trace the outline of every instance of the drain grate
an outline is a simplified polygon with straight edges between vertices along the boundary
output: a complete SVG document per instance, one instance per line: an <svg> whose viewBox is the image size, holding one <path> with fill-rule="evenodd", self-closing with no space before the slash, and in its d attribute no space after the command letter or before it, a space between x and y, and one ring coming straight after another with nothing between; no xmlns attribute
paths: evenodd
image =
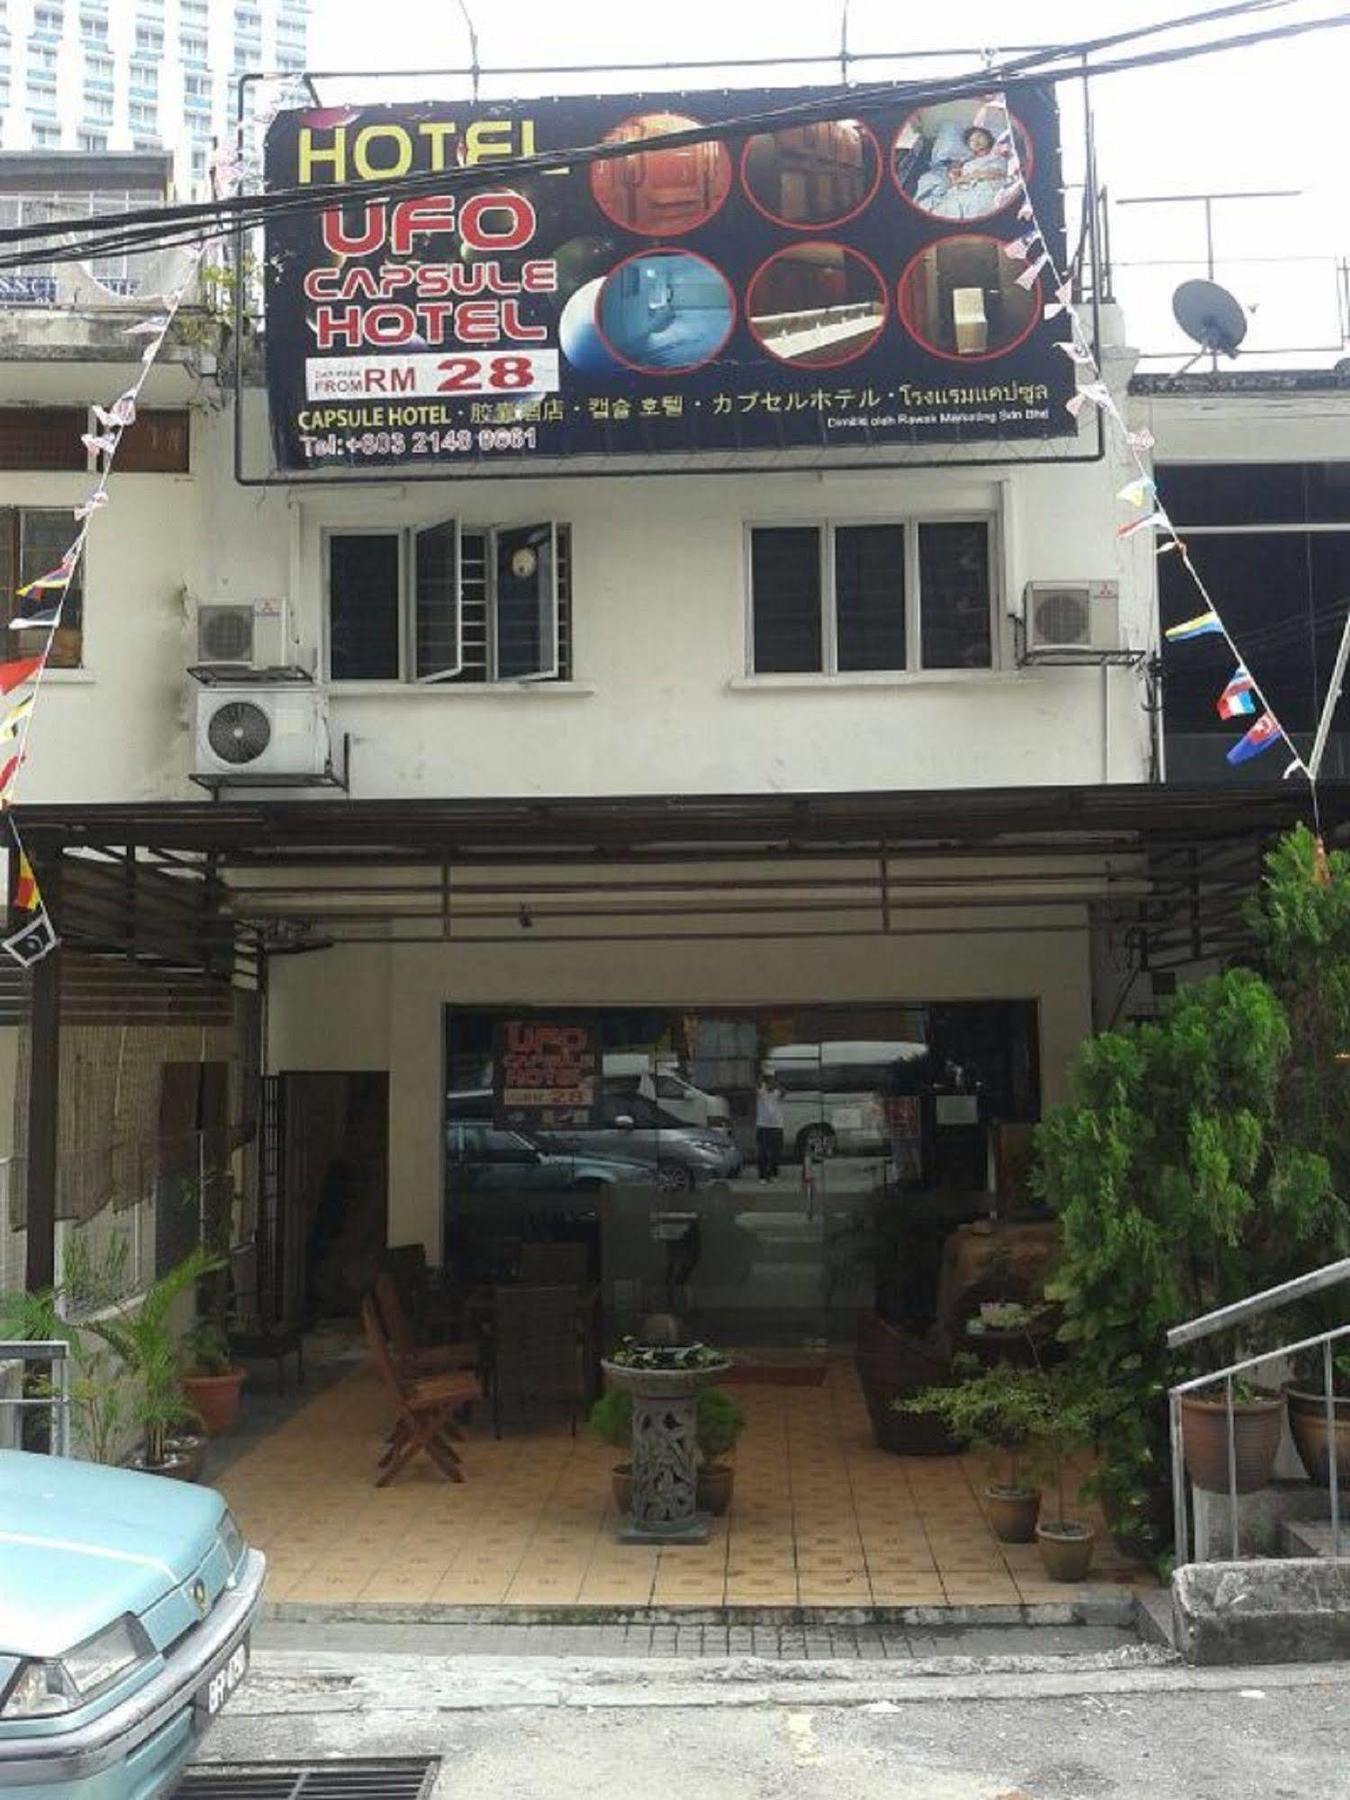
<svg viewBox="0 0 1350 1800"><path fill-rule="evenodd" d="M224 1766L189 1771L175 1791L174 1800L427 1800L438 1768L434 1759L391 1759L376 1761L333 1761L306 1765Z"/></svg>

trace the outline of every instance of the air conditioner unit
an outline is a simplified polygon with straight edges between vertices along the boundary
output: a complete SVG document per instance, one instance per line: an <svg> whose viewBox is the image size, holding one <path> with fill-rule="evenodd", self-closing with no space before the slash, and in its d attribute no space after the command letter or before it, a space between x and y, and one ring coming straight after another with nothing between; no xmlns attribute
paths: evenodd
<svg viewBox="0 0 1350 1800"><path fill-rule="evenodd" d="M255 670L277 669L295 665L295 650L289 640L286 602L270 598L244 602L208 602L198 605L196 617L197 639L196 666L220 669L236 668Z"/></svg>
<svg viewBox="0 0 1350 1800"><path fill-rule="evenodd" d="M201 686L196 693L195 749L194 772L197 776L300 779L323 777L330 766L330 748L322 691L307 684L242 684Z"/></svg>
<svg viewBox="0 0 1350 1800"><path fill-rule="evenodd" d="M1025 595L1025 639L1027 655L1051 651L1115 651L1120 649L1118 581L1035 581L1027 584Z"/></svg>

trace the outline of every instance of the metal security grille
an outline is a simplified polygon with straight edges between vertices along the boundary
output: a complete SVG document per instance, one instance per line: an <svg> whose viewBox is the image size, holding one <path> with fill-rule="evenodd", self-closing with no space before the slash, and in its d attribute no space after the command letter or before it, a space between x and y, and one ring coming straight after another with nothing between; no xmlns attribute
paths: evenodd
<svg viewBox="0 0 1350 1800"><path fill-rule="evenodd" d="M257 1768L222 1767L188 1772L176 1789L174 1800L424 1800L430 1795L438 1764L429 1759L397 1759L381 1761L349 1761Z"/></svg>

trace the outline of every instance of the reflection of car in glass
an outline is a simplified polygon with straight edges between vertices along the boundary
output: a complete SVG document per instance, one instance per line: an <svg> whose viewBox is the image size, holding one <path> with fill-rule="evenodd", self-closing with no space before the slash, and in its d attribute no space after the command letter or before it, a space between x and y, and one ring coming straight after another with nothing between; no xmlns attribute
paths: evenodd
<svg viewBox="0 0 1350 1800"><path fill-rule="evenodd" d="M654 1103L677 1121L696 1126L730 1128L731 1112L729 1103L724 1096L706 1092L692 1084L671 1065L641 1052L614 1052L604 1054L602 1067L607 1090L619 1094L637 1094Z"/></svg>
<svg viewBox="0 0 1350 1800"><path fill-rule="evenodd" d="M929 1057L928 1047L920 1042L856 1040L777 1046L764 1057L764 1070L774 1076L782 1090L785 1143L797 1157L839 1154L873 1154L888 1149L890 1135L885 1106L886 1097L918 1092Z"/></svg>
<svg viewBox="0 0 1350 1800"><path fill-rule="evenodd" d="M580 1148L636 1158L655 1167L659 1184L665 1191L684 1192L709 1181L727 1179L739 1173L742 1161L740 1150L727 1132L686 1125L639 1094L605 1093L596 1107L596 1122L589 1126L539 1133L540 1142L554 1149Z"/></svg>
<svg viewBox="0 0 1350 1800"><path fill-rule="evenodd" d="M247 1670L249 1634L261 1601L265 1564L261 1554L248 1548L218 1493L170 1480L56 1457L2 1450L0 1463L0 1789L8 1800L148 1800L172 1791L201 1734Z"/></svg>
<svg viewBox="0 0 1350 1800"><path fill-rule="evenodd" d="M585 1192L618 1185L654 1185L654 1172L647 1162L585 1151L573 1153L542 1146L520 1132L497 1129L490 1122L459 1118L451 1120L446 1131L450 1177L467 1190L516 1192ZM476 1097L456 1095L457 1101Z"/></svg>
<svg viewBox="0 0 1350 1800"><path fill-rule="evenodd" d="M519 1139L549 1153L551 1160L641 1167L646 1182L656 1178L664 1190L684 1192L698 1184L733 1176L741 1166L741 1153L728 1133L685 1125L638 1095L605 1093L598 1104L596 1121L592 1126L539 1130L532 1139ZM467 1118L475 1121L474 1130L485 1129L477 1120L490 1121L492 1105L491 1092L451 1095L452 1130ZM519 1134L493 1132L493 1137L513 1137Z"/></svg>

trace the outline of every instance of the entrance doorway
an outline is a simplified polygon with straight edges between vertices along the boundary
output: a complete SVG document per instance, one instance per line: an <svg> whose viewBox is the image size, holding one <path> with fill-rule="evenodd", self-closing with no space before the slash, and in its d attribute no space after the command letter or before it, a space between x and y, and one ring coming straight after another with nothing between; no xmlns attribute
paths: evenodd
<svg viewBox="0 0 1350 1800"><path fill-rule="evenodd" d="M851 1341L859 1314L874 1309L921 1332L933 1323L943 1246L951 1231L992 1211L999 1147L1010 1129L1024 1132L1039 1117L1038 1020L1034 1001L999 1000L745 1007L450 1007L446 1013L445 1246L460 1276L484 1284L517 1279L532 1239L565 1239L587 1244L611 1336L636 1329L651 1312L674 1312L697 1335L732 1344L785 1348Z"/></svg>
<svg viewBox="0 0 1350 1800"><path fill-rule="evenodd" d="M358 1315L361 1297L371 1284L378 1256L387 1244L388 1075L384 1072L288 1071L281 1076L284 1263L290 1314L311 1326L325 1318L352 1318Z"/></svg>

